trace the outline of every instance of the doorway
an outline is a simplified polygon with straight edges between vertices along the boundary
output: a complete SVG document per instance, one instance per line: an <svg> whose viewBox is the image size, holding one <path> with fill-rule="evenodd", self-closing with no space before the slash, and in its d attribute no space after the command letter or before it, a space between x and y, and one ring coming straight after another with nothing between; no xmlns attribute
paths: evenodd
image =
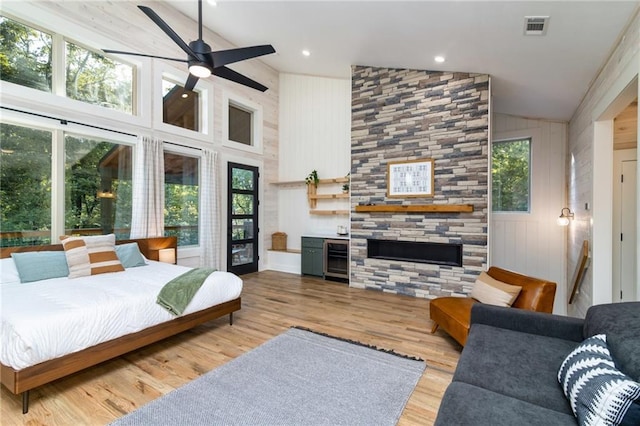
<svg viewBox="0 0 640 426"><path fill-rule="evenodd" d="M259 205L258 190L259 168L238 163L228 162L227 191L228 196L227 211L227 270L238 275L254 272L258 272L258 232L258 209Z"/></svg>
<svg viewBox="0 0 640 426"><path fill-rule="evenodd" d="M636 260L637 241L636 232L637 208L637 149L614 150L614 189L613 224L614 228L613 237L613 302L637 301L638 297L636 286L637 265Z"/></svg>

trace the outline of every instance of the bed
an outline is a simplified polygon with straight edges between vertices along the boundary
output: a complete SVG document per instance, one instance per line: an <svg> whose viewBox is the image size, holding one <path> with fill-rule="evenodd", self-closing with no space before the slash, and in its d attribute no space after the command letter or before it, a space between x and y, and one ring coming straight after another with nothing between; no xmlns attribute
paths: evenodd
<svg viewBox="0 0 640 426"><path fill-rule="evenodd" d="M7 278L7 271L2 272L4 282L0 284L2 299L2 347L0 353L1 383L14 394L22 394L23 413L28 412L29 390L176 334L229 313L229 323L233 324L233 313L241 308L242 279L230 273L217 271L210 275L181 315L176 317L155 303L158 293L165 283L192 268L158 262L160 250L178 248L175 236L145 239L117 241L117 244L137 243L141 253L146 258L144 266L127 268L123 271L70 279L65 276L27 283L18 283ZM11 253L63 251L62 245L1 248L0 256L6 270Z"/></svg>

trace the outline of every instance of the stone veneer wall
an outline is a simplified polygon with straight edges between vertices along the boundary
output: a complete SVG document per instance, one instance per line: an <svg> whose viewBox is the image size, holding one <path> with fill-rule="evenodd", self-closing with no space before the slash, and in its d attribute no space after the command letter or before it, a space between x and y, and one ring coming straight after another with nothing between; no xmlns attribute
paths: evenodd
<svg viewBox="0 0 640 426"><path fill-rule="evenodd" d="M468 293L476 277L487 265L488 140L489 130L489 75L354 66L352 70L351 217L350 281L352 287L367 288L420 297L431 297ZM367 238L413 241L463 243L463 267L454 267L367 258ZM422 158L434 158L435 181L433 198L386 198L386 174L388 161L412 160ZM419 214L355 213L355 206L366 204L474 204L474 213L423 213Z"/></svg>

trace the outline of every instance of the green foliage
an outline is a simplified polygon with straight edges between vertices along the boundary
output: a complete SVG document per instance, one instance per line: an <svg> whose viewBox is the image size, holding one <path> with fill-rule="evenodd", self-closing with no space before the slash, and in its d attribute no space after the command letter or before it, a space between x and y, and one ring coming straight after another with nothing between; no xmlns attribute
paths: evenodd
<svg viewBox="0 0 640 426"><path fill-rule="evenodd" d="M1 152L0 163L0 228L1 232L18 231L49 231L51 227L51 166L52 138L50 132L18 126L0 123L0 148ZM41 244L50 243L50 236L47 232L43 232L41 237L36 235L25 239L20 237L1 241L3 246L16 245Z"/></svg>
<svg viewBox="0 0 640 426"><path fill-rule="evenodd" d="M525 212L529 210L530 174L530 139L493 143L492 151L492 211L502 211Z"/></svg>
<svg viewBox="0 0 640 426"><path fill-rule="evenodd" d="M197 245L199 241L198 231L199 199L199 189L198 185L165 183L165 207L164 211L165 229L165 235L170 236L178 236L178 245Z"/></svg>
<svg viewBox="0 0 640 426"><path fill-rule="evenodd" d="M0 65L1 79L7 81L24 86L45 91L51 91L52 69L52 37L48 34L34 29L7 18L0 16Z"/></svg>
<svg viewBox="0 0 640 426"><path fill-rule="evenodd" d="M312 170L312 171L305 179L305 181L306 185L313 184L317 187L319 180L318 174L316 170Z"/></svg>

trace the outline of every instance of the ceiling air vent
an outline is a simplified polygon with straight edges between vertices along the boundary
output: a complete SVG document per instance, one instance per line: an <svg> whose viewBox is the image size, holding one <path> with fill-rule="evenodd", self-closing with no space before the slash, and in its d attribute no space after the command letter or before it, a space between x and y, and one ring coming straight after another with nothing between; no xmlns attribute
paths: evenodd
<svg viewBox="0 0 640 426"><path fill-rule="evenodd" d="M525 16L524 35L545 35L547 31L549 16Z"/></svg>

